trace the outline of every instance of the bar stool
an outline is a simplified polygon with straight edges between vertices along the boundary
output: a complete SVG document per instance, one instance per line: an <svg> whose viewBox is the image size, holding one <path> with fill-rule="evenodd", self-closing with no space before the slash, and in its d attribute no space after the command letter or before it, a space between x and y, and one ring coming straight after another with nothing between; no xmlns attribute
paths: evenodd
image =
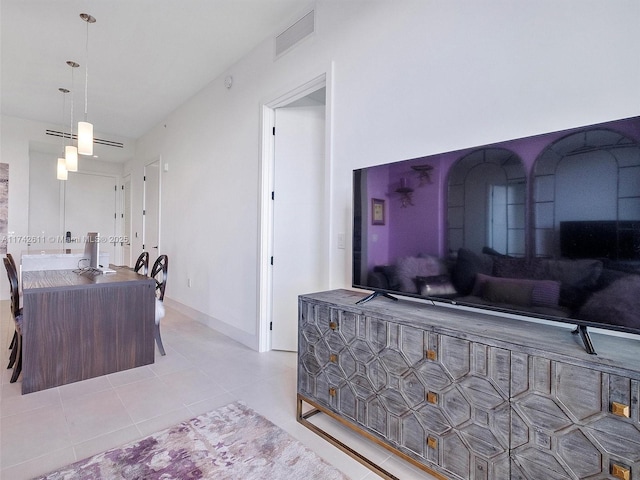
<svg viewBox="0 0 640 480"><path fill-rule="evenodd" d="M158 257L153 266L150 277L155 279L156 285L156 296L155 319L155 329L154 333L157 346L162 356L166 355L162 342L160 331L160 321L164 316L165 312L163 302L167 279L168 261L168 256L163 254Z"/></svg>
<svg viewBox="0 0 640 480"><path fill-rule="evenodd" d="M12 317L14 321L15 329L8 368L13 368L13 373L9 383L15 383L20 375L22 366L22 310L20 307L18 280L17 269L13 266L16 263L5 257L3 259L10 285L11 309Z"/></svg>
<svg viewBox="0 0 640 480"><path fill-rule="evenodd" d="M139 256L136 262L134 267L134 271L141 274L146 276L148 275L149 253L144 250Z"/></svg>

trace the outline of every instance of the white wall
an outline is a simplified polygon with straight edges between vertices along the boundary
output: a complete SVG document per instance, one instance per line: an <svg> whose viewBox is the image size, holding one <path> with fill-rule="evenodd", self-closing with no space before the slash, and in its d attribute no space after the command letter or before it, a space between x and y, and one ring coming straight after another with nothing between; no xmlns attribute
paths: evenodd
<svg viewBox="0 0 640 480"><path fill-rule="evenodd" d="M8 232L13 232L17 235L28 235L29 186L29 143L31 138L37 138L42 135L39 124L35 122L2 116L0 126L0 162L9 164L9 194L8 217ZM0 300L9 298L7 275L3 273L0 277ZM22 244L9 243L6 248L18 260L21 250L26 246Z"/></svg>
<svg viewBox="0 0 640 480"><path fill-rule="evenodd" d="M162 251L171 257L167 297L191 308L195 316L250 346L257 347L260 153L260 107L322 73L328 73L330 190L331 229L327 233L332 246L329 258L332 288L350 286L350 244L343 251L336 248L337 233L351 234L351 170L356 168L640 114L640 60L638 55L640 3L634 0L607 2L596 0L477 1L381 0L318 0L316 33L284 56L274 61L272 40L262 44L153 129L136 143L136 159L130 164L134 185L139 185L143 164L158 158L170 168L162 176ZM142 204L140 190L133 192L134 212ZM235 78L232 89L226 89L222 81L228 73ZM135 217L134 232L141 229L140 217Z"/></svg>

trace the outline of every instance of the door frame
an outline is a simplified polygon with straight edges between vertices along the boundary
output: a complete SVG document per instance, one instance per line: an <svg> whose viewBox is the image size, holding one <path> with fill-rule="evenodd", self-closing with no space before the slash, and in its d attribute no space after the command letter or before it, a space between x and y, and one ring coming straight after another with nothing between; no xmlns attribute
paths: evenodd
<svg viewBox="0 0 640 480"><path fill-rule="evenodd" d="M161 157L156 157L155 159L145 163L143 169L143 181L142 202L143 206L142 227L142 242L143 250L150 252L150 263L152 258L155 260L160 254L161 248L161 237L162 187L162 167L161 169L162 161ZM158 183L157 187L158 195L157 202L158 208L156 220L157 224L158 246L157 253L154 258L151 254L147 240L147 198L147 168L154 163L158 163Z"/></svg>
<svg viewBox="0 0 640 480"><path fill-rule="evenodd" d="M257 317L258 351L262 353L271 349L271 332L269 326L270 313L272 309L272 280L270 259L273 249L273 203L271 197L274 184L275 156L275 144L273 130L275 123L275 110L302 98L322 88L326 88L325 161L325 215L319 219L328 235L325 242L325 254L329 259L329 247L331 235L330 189L331 185L330 179L332 154L331 145L331 126L332 68L328 69L304 83L262 104L260 108L261 122L260 200L259 208L260 222L259 228L258 263L258 313ZM327 271L327 279L331 278L330 271Z"/></svg>
<svg viewBox="0 0 640 480"><path fill-rule="evenodd" d="M132 262L133 240L132 236L133 226L133 186L131 173L126 173L121 180L121 202L122 206L121 215L121 237L126 240L126 244L121 241L122 259L122 264L128 266L133 266ZM129 199L128 207L126 200L128 193ZM129 186L127 192L127 182ZM128 256L126 253L128 249Z"/></svg>

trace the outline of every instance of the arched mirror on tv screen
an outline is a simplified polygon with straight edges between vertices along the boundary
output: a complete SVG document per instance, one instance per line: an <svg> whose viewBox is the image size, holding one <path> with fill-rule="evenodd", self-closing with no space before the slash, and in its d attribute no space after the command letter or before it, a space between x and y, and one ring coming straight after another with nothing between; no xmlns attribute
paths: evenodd
<svg viewBox="0 0 640 480"><path fill-rule="evenodd" d="M358 169L353 172L353 286L374 292L363 301L382 295L413 297L527 317L574 324L588 352L595 353L588 331L589 326L636 335L640 334L640 116L609 122Z"/></svg>

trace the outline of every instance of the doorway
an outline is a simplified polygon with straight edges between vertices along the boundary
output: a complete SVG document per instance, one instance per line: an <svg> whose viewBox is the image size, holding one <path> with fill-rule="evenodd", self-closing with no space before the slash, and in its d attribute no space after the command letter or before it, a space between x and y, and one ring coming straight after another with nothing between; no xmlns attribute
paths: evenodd
<svg viewBox="0 0 640 480"><path fill-rule="evenodd" d="M312 106L283 107L276 110L276 121L274 181L273 220L274 229L272 277L271 348L277 350L297 351L297 296L301 293L307 293L322 289L323 263L327 261L321 256L323 235L319 227L323 209L324 179L324 139L325 105Z"/></svg>
<svg viewBox="0 0 640 480"><path fill-rule="evenodd" d="M259 351L278 350L297 351L298 294L327 289L329 276L328 261L329 216L328 199L328 166L326 151L326 76L322 76L264 107L263 114L263 156L261 248Z"/></svg>

